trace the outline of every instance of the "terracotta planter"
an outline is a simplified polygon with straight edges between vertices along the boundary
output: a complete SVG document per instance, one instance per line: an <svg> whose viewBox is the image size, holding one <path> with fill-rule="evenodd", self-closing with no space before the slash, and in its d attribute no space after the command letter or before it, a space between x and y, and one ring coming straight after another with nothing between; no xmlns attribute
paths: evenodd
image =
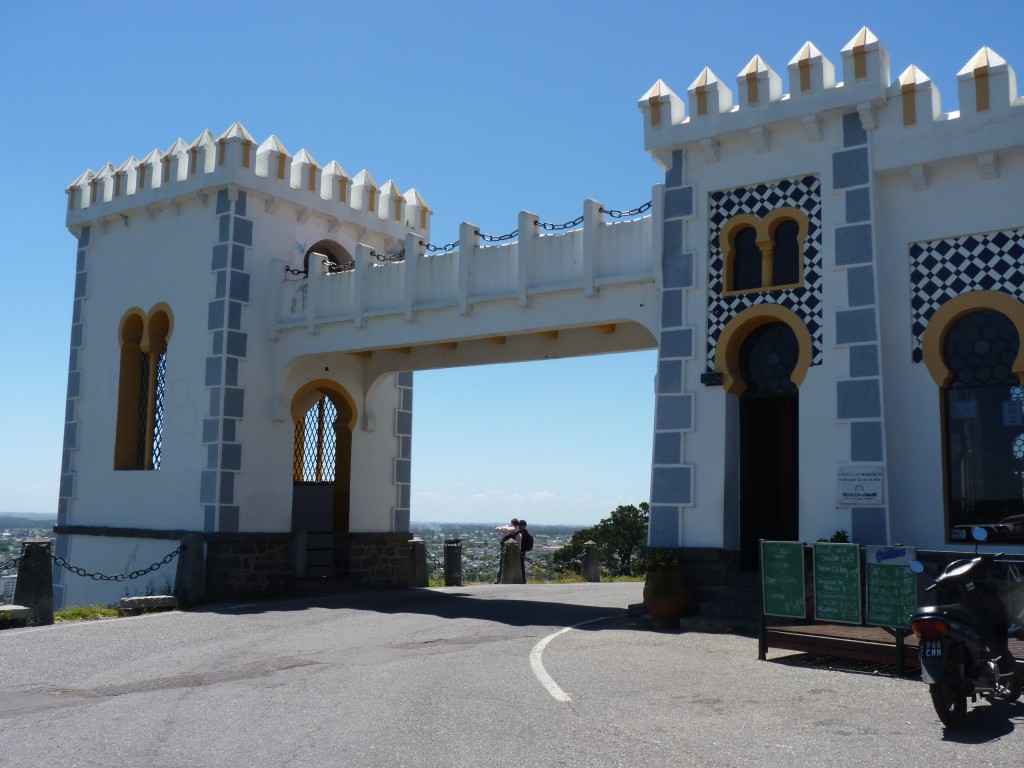
<svg viewBox="0 0 1024 768"><path fill-rule="evenodd" d="M680 619L689 613L690 605L690 592L683 573L664 571L647 571L643 594L644 605L652 618L656 629L678 629Z"/></svg>

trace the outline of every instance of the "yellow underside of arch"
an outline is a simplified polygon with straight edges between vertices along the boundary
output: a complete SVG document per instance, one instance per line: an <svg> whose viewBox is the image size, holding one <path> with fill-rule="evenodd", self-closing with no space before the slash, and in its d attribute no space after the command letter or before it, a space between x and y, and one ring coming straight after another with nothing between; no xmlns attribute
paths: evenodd
<svg viewBox="0 0 1024 768"><path fill-rule="evenodd" d="M739 395L745 391L746 383L740 374L739 357L742 344L753 330L763 325L774 322L783 322L792 329L798 342L799 352L797 363L790 377L793 384L799 387L805 378L812 360L812 342L805 325L793 311L776 304L760 304L741 311L724 328L719 338L715 354L715 368L722 376L722 386L728 394Z"/></svg>
<svg viewBox="0 0 1024 768"><path fill-rule="evenodd" d="M1016 328L1020 339L1024 342L1024 304L1008 294L998 291L979 290L963 294L947 301L932 315L922 337L922 353L925 364L931 376L939 387L947 386L953 375L946 365L941 352L947 330L960 318L975 311L990 310L996 311L1009 318ZM1021 343L1013 367L1014 372L1024 384L1024 343Z"/></svg>

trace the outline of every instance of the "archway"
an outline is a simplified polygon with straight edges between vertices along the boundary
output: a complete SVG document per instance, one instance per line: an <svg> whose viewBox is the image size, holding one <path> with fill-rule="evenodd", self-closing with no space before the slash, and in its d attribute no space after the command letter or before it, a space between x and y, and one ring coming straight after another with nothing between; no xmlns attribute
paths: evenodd
<svg viewBox="0 0 1024 768"><path fill-rule="evenodd" d="M349 533L350 511L352 432L356 419L356 410L352 399L344 389L329 381L310 382L297 392L292 401L291 414L294 427L293 466L292 530L296 537L296 568L298 577L333 576L334 538Z"/></svg>
<svg viewBox="0 0 1024 768"><path fill-rule="evenodd" d="M739 510L739 544L741 567L754 569L759 564L759 540L796 540L799 536L799 386L806 374L810 358L810 340L805 327L792 312L776 305L759 305L737 315L722 334L716 359L727 392L738 396L738 450Z"/></svg>

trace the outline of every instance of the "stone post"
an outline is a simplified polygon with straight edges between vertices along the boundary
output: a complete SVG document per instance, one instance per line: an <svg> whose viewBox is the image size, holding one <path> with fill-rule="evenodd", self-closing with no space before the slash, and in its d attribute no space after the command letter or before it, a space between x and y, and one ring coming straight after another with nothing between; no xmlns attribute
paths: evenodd
<svg viewBox="0 0 1024 768"><path fill-rule="evenodd" d="M600 564L597 549L597 544L593 541L587 541L584 545L585 548L582 563L582 575L586 582L600 582Z"/></svg>
<svg viewBox="0 0 1024 768"><path fill-rule="evenodd" d="M425 542L421 538L415 537L410 541L410 587L427 587L429 583L428 574L426 563L426 553Z"/></svg>
<svg viewBox="0 0 1024 768"><path fill-rule="evenodd" d="M503 543L501 584L514 584L521 585L523 582L522 566L520 558L520 543L512 539Z"/></svg>
<svg viewBox="0 0 1024 768"><path fill-rule="evenodd" d="M196 605L205 601L206 597L206 547L201 534L195 533L188 533L181 540L182 550L177 559L177 568L173 593L180 606L184 607Z"/></svg>
<svg viewBox="0 0 1024 768"><path fill-rule="evenodd" d="M54 624L52 559L50 555L51 542L46 539L30 539L23 542L13 603L29 608L31 612L29 622L39 625L50 625Z"/></svg>

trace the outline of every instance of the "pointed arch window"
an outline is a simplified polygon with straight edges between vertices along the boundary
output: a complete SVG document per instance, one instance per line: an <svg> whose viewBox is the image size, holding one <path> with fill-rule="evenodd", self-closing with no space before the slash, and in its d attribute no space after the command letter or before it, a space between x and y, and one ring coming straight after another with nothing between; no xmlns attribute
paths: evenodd
<svg viewBox="0 0 1024 768"><path fill-rule="evenodd" d="M121 346L114 465L115 470L159 470L162 466L166 383L167 349L172 327L172 318L168 308L154 308L147 316L139 310L130 310L121 321L119 342Z"/></svg>

